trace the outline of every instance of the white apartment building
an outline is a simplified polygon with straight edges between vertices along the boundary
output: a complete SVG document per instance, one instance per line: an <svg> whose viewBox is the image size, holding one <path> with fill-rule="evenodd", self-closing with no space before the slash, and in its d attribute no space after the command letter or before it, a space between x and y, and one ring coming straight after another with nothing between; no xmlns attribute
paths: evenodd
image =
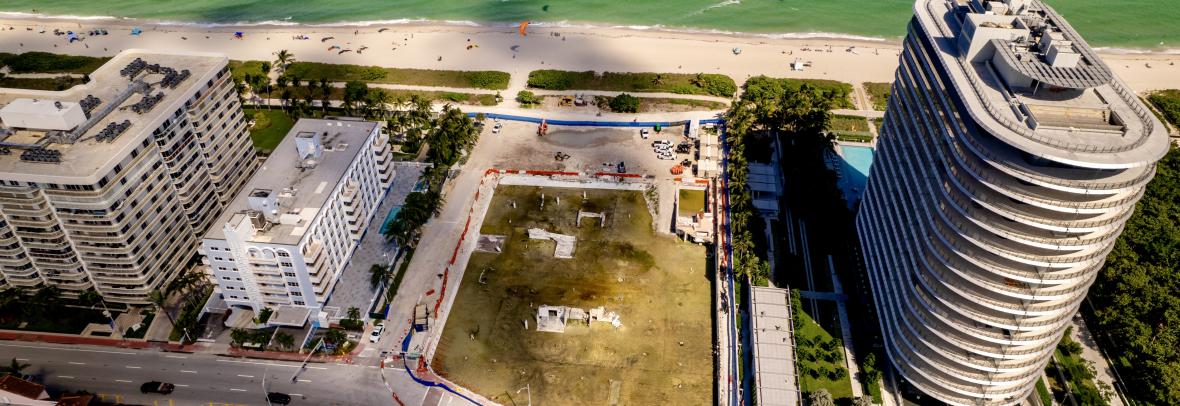
<svg viewBox="0 0 1180 406"><path fill-rule="evenodd" d="M954 405L1013 405L1025 402L1095 278L1169 145L1165 128L1060 15L1039 0L917 0L897 70L876 156L856 221L890 364L910 385L939 400Z"/></svg>
<svg viewBox="0 0 1180 406"><path fill-rule="evenodd" d="M198 240L255 168L255 156L227 65L227 58L218 54L125 50L90 75L91 82L60 91L0 89L0 288L56 286L72 297L92 288L108 301L135 304L147 304L148 293L169 283L197 253Z"/></svg>
<svg viewBox="0 0 1180 406"><path fill-rule="evenodd" d="M382 132L378 123L343 118L334 120L300 119L228 208L204 237L201 251L218 286L216 290L229 306L260 311L267 308L277 311L270 324L303 325L312 314L323 324L328 323L321 311L336 285L346 264L394 177L392 158L387 135Z"/></svg>

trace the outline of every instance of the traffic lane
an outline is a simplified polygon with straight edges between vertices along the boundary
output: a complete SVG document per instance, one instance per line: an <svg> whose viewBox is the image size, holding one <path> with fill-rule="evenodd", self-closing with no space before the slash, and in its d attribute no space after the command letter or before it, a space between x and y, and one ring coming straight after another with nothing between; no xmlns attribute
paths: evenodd
<svg viewBox="0 0 1180 406"><path fill-rule="evenodd" d="M155 380L177 384L177 389L167 398L187 404L264 404L262 381L266 379L268 390L292 394L295 400L307 400L317 404L385 404L389 402L389 392L382 383L375 367L338 364L310 364L302 370L297 363L230 358L204 354L176 354L146 351L79 348L17 343L0 343L0 359L14 357L32 365L28 371L40 377L52 389L85 390L109 396L110 401L147 404L163 400L162 395L141 395L138 388L142 383Z"/></svg>

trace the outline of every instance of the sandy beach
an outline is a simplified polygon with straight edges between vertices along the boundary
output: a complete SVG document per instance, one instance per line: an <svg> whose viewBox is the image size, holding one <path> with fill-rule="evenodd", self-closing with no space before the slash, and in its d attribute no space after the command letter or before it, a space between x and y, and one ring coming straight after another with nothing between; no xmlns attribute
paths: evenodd
<svg viewBox="0 0 1180 406"><path fill-rule="evenodd" d="M0 21L0 52L40 51L95 56L111 55L128 48L184 50L218 52L239 60L272 60L274 52L286 48L300 61L373 65L392 67L463 70L500 70L512 73L512 89L523 89L529 70L542 69L648 72L725 73L740 82L755 74L782 77L829 79L852 83L892 81L901 44L889 41L859 41L843 39L773 39L752 36L586 27L573 29L531 28L525 37L512 28L419 24L356 27L300 26L205 27L194 25L141 25L132 20L108 20L12 19ZM1118 76L1139 92L1168 88L1180 88L1180 54L1127 53L1102 55ZM88 37L70 44L65 37L52 35L54 29L84 33L93 28L105 28L110 35ZM811 64L803 71L791 71L790 64L797 59ZM139 36L129 34L133 26L143 29ZM342 54L331 46L352 50ZM243 32L243 39L235 39L233 33Z"/></svg>

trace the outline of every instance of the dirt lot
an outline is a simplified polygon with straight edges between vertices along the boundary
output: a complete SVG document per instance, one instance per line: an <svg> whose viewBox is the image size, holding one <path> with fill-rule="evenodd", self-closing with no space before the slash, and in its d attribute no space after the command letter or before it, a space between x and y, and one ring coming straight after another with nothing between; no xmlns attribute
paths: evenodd
<svg viewBox="0 0 1180 406"><path fill-rule="evenodd" d="M499 135L486 130L481 136L481 142L496 150L491 156L493 161L488 167L511 169L579 171L590 173L606 170L615 171L614 165L621 161L625 163L627 172L648 174L663 178L670 178L669 169L679 161L691 157L687 154L676 154L676 160L658 160L652 151L651 142L657 139L667 140L676 143L685 138L683 126L665 128L647 140L640 139L637 128L580 127L550 126L548 135L543 137L536 136L537 125L510 121L500 121L504 127ZM560 162L553 157L559 152L569 154L570 158Z"/></svg>
<svg viewBox="0 0 1180 406"><path fill-rule="evenodd" d="M528 393L518 390L529 384L534 405L674 405L709 404L712 393L712 369L709 279L704 248L655 234L641 192L590 190L573 189L502 186L497 188L480 232L507 236L502 253L474 253L465 272L433 362L434 371L501 404L526 404ZM618 313L624 326L618 330L603 322L588 326L571 323L565 333L536 332L536 309L541 304L574 306L586 309L601 306ZM578 237L573 259L554 259L554 242L528 239L527 230L530 226ZM600 227L596 219L584 219L581 228L574 225L578 210L607 213L606 227ZM544 192L544 210L538 207Z"/></svg>

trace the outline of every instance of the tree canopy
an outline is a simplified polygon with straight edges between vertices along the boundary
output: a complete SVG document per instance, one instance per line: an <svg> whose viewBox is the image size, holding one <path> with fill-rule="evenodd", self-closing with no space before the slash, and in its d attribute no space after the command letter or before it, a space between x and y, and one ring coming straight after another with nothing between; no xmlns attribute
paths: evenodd
<svg viewBox="0 0 1180 406"><path fill-rule="evenodd" d="M1090 292L1097 325L1092 330L1107 337L1099 343L1106 345L1132 398L1139 403L1157 405L1173 404L1180 396L1180 150L1174 147L1157 166L1157 173L1115 245Z"/></svg>

